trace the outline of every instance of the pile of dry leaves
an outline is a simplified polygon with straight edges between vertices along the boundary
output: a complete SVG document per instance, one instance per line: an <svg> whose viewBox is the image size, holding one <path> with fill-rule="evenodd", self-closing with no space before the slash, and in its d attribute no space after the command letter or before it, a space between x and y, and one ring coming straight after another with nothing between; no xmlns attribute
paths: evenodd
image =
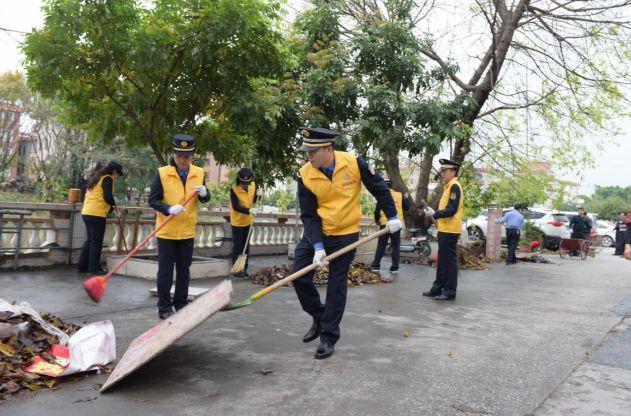
<svg viewBox="0 0 631 416"><path fill-rule="evenodd" d="M349 287L353 287L368 284L391 283L391 279L384 277L377 273L371 272L369 267L362 263L353 263L350 268L347 279ZM256 284L268 286L289 275L292 268L288 265L279 265L281 266L266 267L251 275L250 280ZM328 282L328 267L324 267L315 272L314 281L316 286L326 286Z"/></svg>
<svg viewBox="0 0 631 416"><path fill-rule="evenodd" d="M35 357L39 356L52 363L54 359L49 352L53 344L57 344L59 340L42 329L40 325L26 314L10 318L12 312L0 312L0 403L10 396L22 390L37 391L44 388L52 388L57 380L47 376L26 372L25 368L29 366ZM56 327L70 336L80 329L80 326L64 322L57 317L47 313L40 313L41 317L48 323Z"/></svg>

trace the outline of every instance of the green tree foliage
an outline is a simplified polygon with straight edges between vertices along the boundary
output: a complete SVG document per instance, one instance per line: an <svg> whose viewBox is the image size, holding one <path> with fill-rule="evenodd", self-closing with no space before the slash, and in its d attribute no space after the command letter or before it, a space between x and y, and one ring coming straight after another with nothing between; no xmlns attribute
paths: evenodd
<svg viewBox="0 0 631 416"><path fill-rule="evenodd" d="M158 0L148 4L132 0L102 1L47 0L43 8L45 16L44 27L27 35L23 49L29 85L46 97L59 99L67 122L86 131L91 141L102 140L106 142L122 136L130 146L149 146L162 165L167 162L172 134L183 131L197 135L200 152L212 152L218 162L240 164L259 157L282 172L287 158L286 149L295 127L285 110L288 105L277 92L283 68L287 66L281 44L282 37L278 27L280 7L278 2L257 0Z"/></svg>
<svg viewBox="0 0 631 416"><path fill-rule="evenodd" d="M16 71L8 71L0 74L0 100L15 103L25 103L30 97L30 92L26 84L23 73Z"/></svg>
<svg viewBox="0 0 631 416"><path fill-rule="evenodd" d="M614 221L617 217L618 212L622 211L627 212L631 209L631 186L624 187L616 186L596 186L595 193L590 197L584 198L586 202L582 205L587 211L598 214L599 219Z"/></svg>

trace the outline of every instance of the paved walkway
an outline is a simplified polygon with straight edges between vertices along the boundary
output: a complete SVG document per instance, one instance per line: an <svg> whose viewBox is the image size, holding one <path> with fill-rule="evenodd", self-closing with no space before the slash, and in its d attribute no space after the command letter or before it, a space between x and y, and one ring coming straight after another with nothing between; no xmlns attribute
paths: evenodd
<svg viewBox="0 0 631 416"><path fill-rule="evenodd" d="M300 340L310 324L291 289L283 288L247 308L214 316L105 395L97 392L107 375L81 377L75 381L63 383L59 389L16 399L0 406L0 415L35 415L153 415L432 415L627 415L631 414L631 332L624 317L631 315L631 263L608 254L584 261L551 257L555 264L494 265L489 271L462 271L456 303L438 303L419 294L431 286L434 270L425 266L403 265L396 283L351 288L337 351L328 361L313 360L316 343L305 345ZM112 278L102 304L93 304L82 291L81 277L66 269L0 273L0 298L29 301L36 307L76 322L112 319L116 330L118 357L123 354L132 339L158 322L154 299L147 294L153 283L133 278ZM241 299L259 288L247 282L237 282L234 299ZM253 267L288 262L282 257L254 257ZM608 403L601 414L594 411L600 400ZM213 286L216 281L195 282L196 286ZM273 371L267 375L260 374L263 368Z"/></svg>

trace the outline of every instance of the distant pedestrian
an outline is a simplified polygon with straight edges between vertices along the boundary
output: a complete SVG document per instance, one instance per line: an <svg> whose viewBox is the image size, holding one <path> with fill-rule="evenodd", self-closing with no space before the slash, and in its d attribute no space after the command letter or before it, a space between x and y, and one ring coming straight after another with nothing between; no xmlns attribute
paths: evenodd
<svg viewBox="0 0 631 416"><path fill-rule="evenodd" d="M500 218L495 220L495 224L505 224L506 230L506 236L508 248L508 252L506 260L506 265L515 264L517 260L516 257L515 252L519 243L521 232L525 222L525 218L521 212L522 208L522 204L516 204L513 210L509 210Z"/></svg>
<svg viewBox="0 0 631 416"><path fill-rule="evenodd" d="M614 228L616 232L615 237L615 251L614 255L623 255L624 251L624 247L627 227L627 217L625 211L618 212L618 217L615 224Z"/></svg>
<svg viewBox="0 0 631 416"><path fill-rule="evenodd" d="M585 210L579 207L577 211L578 215L572 217L569 226L572 231L571 238L578 239L587 239L589 235L591 228L591 220L587 216Z"/></svg>

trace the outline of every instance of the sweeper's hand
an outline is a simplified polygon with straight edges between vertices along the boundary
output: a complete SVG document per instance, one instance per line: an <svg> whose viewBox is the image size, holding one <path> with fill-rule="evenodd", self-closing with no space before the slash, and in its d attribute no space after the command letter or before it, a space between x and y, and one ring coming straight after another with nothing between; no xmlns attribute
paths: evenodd
<svg viewBox="0 0 631 416"><path fill-rule="evenodd" d="M386 225L389 230L389 233L395 233L401 230L402 228L402 222L398 219L392 219L388 221Z"/></svg>
<svg viewBox="0 0 631 416"><path fill-rule="evenodd" d="M313 259L313 264L314 264L319 268L323 267L324 266L328 263L327 261L323 261L326 256L326 253L324 249L316 249L315 252Z"/></svg>
<svg viewBox="0 0 631 416"><path fill-rule="evenodd" d="M184 206L180 205L181 204L177 204L170 207L169 206L168 213L175 216L181 213L186 210L185 209Z"/></svg>
<svg viewBox="0 0 631 416"><path fill-rule="evenodd" d="M203 185L196 186L194 189L201 198L205 198L208 194L208 191L205 185L201 184Z"/></svg>
<svg viewBox="0 0 631 416"><path fill-rule="evenodd" d="M433 218L435 211L430 207L426 207L423 211L426 217L431 218Z"/></svg>
<svg viewBox="0 0 631 416"><path fill-rule="evenodd" d="M250 214L255 215L256 215L258 211L257 210L256 208L250 208L249 210Z"/></svg>

